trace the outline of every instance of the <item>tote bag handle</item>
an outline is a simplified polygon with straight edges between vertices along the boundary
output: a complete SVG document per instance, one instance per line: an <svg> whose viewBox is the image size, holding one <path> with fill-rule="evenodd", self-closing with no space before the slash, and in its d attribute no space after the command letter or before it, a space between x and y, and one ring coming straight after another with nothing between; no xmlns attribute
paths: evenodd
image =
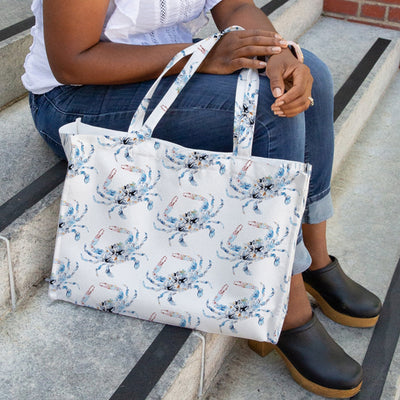
<svg viewBox="0 0 400 400"><path fill-rule="evenodd" d="M222 36L229 32L244 29L238 26L231 26L223 31L194 44L183 50L172 59L158 78L147 92L132 119L130 125L128 132L142 139L150 138L156 126L196 71L209 52ZM245 69L240 73L236 92L233 143L233 154L246 157L251 156L251 148L253 137L257 104L259 79L257 71ZM166 93L145 122L144 118L153 95L161 80L169 70L183 58L191 54L190 58Z"/></svg>

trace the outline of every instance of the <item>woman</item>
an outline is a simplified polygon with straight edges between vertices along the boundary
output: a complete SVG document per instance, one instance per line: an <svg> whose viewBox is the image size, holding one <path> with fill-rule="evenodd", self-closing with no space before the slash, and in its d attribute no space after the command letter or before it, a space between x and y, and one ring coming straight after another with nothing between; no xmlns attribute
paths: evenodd
<svg viewBox="0 0 400 400"><path fill-rule="evenodd" d="M250 0L167 0L33 0L36 25L33 29L34 43L26 60L23 81L29 91L32 113L37 129L59 157L65 157L58 134L59 127L80 117L85 123L126 132L133 114L150 85L173 56L192 42L193 26L200 23L205 11L210 11L219 30L238 24L247 30L228 33L216 45L189 84L191 90L183 91L152 135L188 147L217 151L232 151L232 118L237 76L235 72L243 68L266 69L265 76L261 76L259 101L252 155L309 162L314 166L303 226L303 239L298 242L287 314L277 349L289 364L292 374L301 385L318 394L333 397L350 397L360 390L362 379L361 366L348 356L329 336L313 314L306 293L301 273L326 314L337 322L352 326L374 326L381 308L379 299L346 276L335 258L329 257L326 241L326 221L332 214L330 182L333 153L333 95L331 77L325 65L312 54L305 51L305 64L300 61L277 33L268 19ZM153 104L157 103L174 78L170 76L162 80L160 93L153 98ZM268 344L251 342L251 347L263 355L268 351ZM169 74L176 74L182 66L181 62ZM200 117L204 124L194 123Z"/></svg>

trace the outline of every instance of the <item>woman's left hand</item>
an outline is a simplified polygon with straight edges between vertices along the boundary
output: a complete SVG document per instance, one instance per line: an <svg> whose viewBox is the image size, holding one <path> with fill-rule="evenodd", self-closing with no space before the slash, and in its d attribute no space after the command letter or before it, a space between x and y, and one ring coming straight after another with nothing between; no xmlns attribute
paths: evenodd
<svg viewBox="0 0 400 400"><path fill-rule="evenodd" d="M279 54L270 57L267 64L266 73L270 80L271 90L276 100L271 107L272 111L277 115L283 117L292 117L306 110L310 107L310 101L313 78L308 67L296 59L292 54L289 49L285 49Z"/></svg>

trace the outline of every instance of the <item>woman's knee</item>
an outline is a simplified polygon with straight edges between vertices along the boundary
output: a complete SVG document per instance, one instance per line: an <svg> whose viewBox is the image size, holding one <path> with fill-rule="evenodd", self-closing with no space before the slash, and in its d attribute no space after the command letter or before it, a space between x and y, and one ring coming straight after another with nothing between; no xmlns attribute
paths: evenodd
<svg viewBox="0 0 400 400"><path fill-rule="evenodd" d="M260 81L260 92L253 146L253 155L263 157L278 158L296 161L304 161L305 137L305 121L303 113L291 118L280 117L275 115L271 110L271 106L275 100L271 92L268 78L262 78Z"/></svg>
<svg viewBox="0 0 400 400"><path fill-rule="evenodd" d="M312 91L314 97L318 97L322 96L333 97L333 82L332 75L327 65L313 53L307 50L303 49L304 57L304 63L309 67L314 80L313 85Z"/></svg>

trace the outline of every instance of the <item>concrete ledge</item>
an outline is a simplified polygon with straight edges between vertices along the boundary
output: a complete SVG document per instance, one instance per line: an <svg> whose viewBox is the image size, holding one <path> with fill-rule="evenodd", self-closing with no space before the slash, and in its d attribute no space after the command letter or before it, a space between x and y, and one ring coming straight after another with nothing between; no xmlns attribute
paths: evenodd
<svg viewBox="0 0 400 400"><path fill-rule="evenodd" d="M30 35L30 30L27 30L4 41L0 42L0 61L2 77L0 81L0 109L4 106L18 98L26 93L26 89L22 86L21 77L24 72L23 64L26 56L32 43L32 39Z"/></svg>
<svg viewBox="0 0 400 400"><path fill-rule="evenodd" d="M296 38L312 26L320 16L323 8L323 0L290 0L280 7L269 16L270 19L277 31L284 37L291 40ZM203 38L219 31L211 19L210 20L207 26L201 29L197 36ZM257 7L261 8L270 2L269 1L261 0L255 0L254 2ZM300 14L302 18L298 18Z"/></svg>
<svg viewBox="0 0 400 400"><path fill-rule="evenodd" d="M335 123L335 156L333 170L334 175L362 128L374 110L390 81L398 69L400 60L400 40L397 32L391 30L379 28L323 17L304 35L300 38L299 43L305 48L312 51L324 61L330 69L333 76L335 94L339 90L378 37L393 40L368 75L366 79L338 118Z"/></svg>
<svg viewBox="0 0 400 400"><path fill-rule="evenodd" d="M337 150L333 166L333 174L337 172L343 160L346 156L353 145L366 122L372 114L377 105L394 75L398 71L400 60L400 38L397 42L393 42L385 51L385 57L376 64L366 83L352 100L338 119L335 126L337 134L335 140L335 146Z"/></svg>
<svg viewBox="0 0 400 400"><path fill-rule="evenodd" d="M169 400L191 400L197 398L200 380L202 351L202 341L192 333L188 340L148 397L148 400L158 399ZM238 339L226 336L213 334L203 334L206 342L205 353L205 367L203 393L207 391L225 359L235 344L237 343Z"/></svg>

